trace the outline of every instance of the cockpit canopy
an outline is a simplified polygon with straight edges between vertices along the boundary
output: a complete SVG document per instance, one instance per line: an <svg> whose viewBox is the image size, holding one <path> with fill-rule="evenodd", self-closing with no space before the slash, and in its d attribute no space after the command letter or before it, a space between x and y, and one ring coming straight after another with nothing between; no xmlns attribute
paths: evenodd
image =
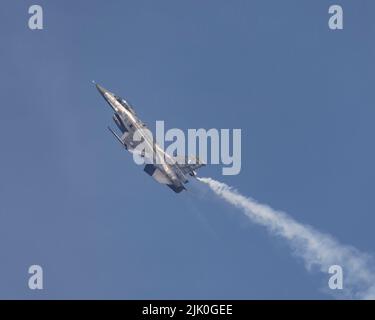
<svg viewBox="0 0 375 320"><path fill-rule="evenodd" d="M129 103L124 99L118 96L115 96L116 100L124 107L133 114L136 115L136 114L134 110L130 104L131 103Z"/></svg>

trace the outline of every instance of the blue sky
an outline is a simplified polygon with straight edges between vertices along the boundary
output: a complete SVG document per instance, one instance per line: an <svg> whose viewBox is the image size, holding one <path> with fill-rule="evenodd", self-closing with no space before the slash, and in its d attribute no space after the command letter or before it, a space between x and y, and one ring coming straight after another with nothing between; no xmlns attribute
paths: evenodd
<svg viewBox="0 0 375 320"><path fill-rule="evenodd" d="M30 31L27 26L29 6L37 2L5 0L1 5L0 96L1 100L0 135L1 148L0 167L0 263L0 298L90 298L141 299L145 298L306 299L331 299L323 290L327 285L328 276L306 272L301 261L293 257L288 246L248 220L196 182L188 192L177 195L167 188L158 185L138 167L107 131L106 127L111 121L111 111L91 83L93 79L132 102L141 118L153 128L156 120L165 120L167 128L242 128L242 172L236 176L221 176L221 166L207 166L200 171L201 176L210 176L234 186L243 193L288 213L298 221L309 224L369 254L375 251L373 232L374 216L374 104L375 3L369 1L163 1L37 1L44 8L44 31ZM328 27L328 8L334 2L344 8L344 31L331 31ZM44 291L28 290L28 266L39 263L44 269Z"/></svg>

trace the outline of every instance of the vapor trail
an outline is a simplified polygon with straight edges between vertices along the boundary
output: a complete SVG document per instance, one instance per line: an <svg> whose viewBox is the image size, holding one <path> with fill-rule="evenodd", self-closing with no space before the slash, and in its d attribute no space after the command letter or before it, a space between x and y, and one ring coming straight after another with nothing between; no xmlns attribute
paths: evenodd
<svg viewBox="0 0 375 320"><path fill-rule="evenodd" d="M329 267L333 265L340 265L343 269L343 290L336 290L333 292L341 291L345 297L357 299L375 299L375 273L373 259L370 255L362 253L353 247L341 244L330 235L322 233L307 225L299 223L285 213L277 211L266 205L261 204L250 198L244 196L224 183L222 183L210 178L197 178L201 181L205 183L219 196L231 204L243 211L245 215L254 222L264 226L273 234L277 235L285 239L292 248L296 255L302 258L307 269L311 271L311 268L316 267L323 273L328 274Z"/></svg>

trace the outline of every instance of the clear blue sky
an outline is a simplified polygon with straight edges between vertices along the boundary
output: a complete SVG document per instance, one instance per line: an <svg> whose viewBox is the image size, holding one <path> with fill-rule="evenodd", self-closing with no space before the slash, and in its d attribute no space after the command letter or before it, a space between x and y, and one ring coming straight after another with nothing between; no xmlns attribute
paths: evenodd
<svg viewBox="0 0 375 320"><path fill-rule="evenodd" d="M0 298L236 298L243 299L266 298L331 298L322 291L328 280L324 275L306 272L302 262L292 256L289 247L199 186L179 195L158 184L138 168L105 128L111 121L111 111L91 83L93 79L132 102L141 118L153 128L155 120L165 120L167 128L242 128L242 170L239 176L222 177L220 165L201 169L201 176L210 176L234 186L243 193L288 213L296 219L333 235L342 243L350 244L365 252L374 252L375 113L374 64L375 2L368 1L263 1L17 1L5 0L0 5L0 99L1 103L0 134L1 155L0 160ZM37 3L43 5L45 30L32 32L27 26L29 5ZM27 288L28 266L39 263L44 269L44 290L36 292ZM332 3L341 4L344 10L344 31L328 30L328 8Z"/></svg>

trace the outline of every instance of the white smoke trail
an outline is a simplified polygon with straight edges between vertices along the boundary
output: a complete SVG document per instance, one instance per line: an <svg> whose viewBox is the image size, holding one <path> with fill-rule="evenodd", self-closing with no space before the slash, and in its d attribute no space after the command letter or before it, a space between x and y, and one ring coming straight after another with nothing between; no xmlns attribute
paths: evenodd
<svg viewBox="0 0 375 320"><path fill-rule="evenodd" d="M216 194L244 212L246 216L254 222L264 226L273 234L280 236L288 241L296 254L304 260L306 268L309 270L313 267L318 267L320 271L327 274L330 266L335 265L339 265L343 268L344 289L340 290L345 297L357 299L375 299L375 271L373 267L373 258L366 254L360 252L354 247L343 245L329 235L321 233L311 227L297 222L285 213L277 211L266 205L260 204L250 198L243 196L237 191L225 184L209 178L197 178L201 181L209 185Z"/></svg>

